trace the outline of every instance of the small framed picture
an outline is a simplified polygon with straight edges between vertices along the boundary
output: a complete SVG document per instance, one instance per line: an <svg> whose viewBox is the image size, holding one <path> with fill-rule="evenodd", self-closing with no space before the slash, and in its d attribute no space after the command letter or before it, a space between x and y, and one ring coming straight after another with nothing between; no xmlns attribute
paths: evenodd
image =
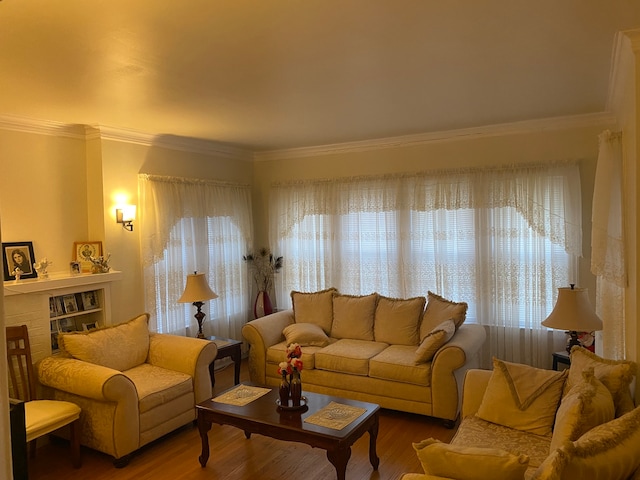
<svg viewBox="0 0 640 480"><path fill-rule="evenodd" d="M81 242L74 242L73 256L72 260L81 263L81 271L84 273L90 273L91 271L92 263L90 259L92 257L98 257L103 255L102 250L102 241L85 241Z"/></svg>
<svg viewBox="0 0 640 480"><path fill-rule="evenodd" d="M74 318L63 318L59 320L59 327L61 332L71 332L76 330Z"/></svg>
<svg viewBox="0 0 640 480"><path fill-rule="evenodd" d="M59 314L56 308L55 297L49 297L49 312L50 318L54 318L55 317Z"/></svg>
<svg viewBox="0 0 640 480"><path fill-rule="evenodd" d="M81 274L82 272L82 267L80 262L78 261L73 261L71 262L70 263L70 273L72 276Z"/></svg>
<svg viewBox="0 0 640 480"><path fill-rule="evenodd" d="M65 312L65 313L69 314L70 313L78 312L78 306L76 300L76 298L74 294L67 294L69 295L64 295L62 298L64 306Z"/></svg>
<svg viewBox="0 0 640 480"><path fill-rule="evenodd" d="M87 331L98 328L98 326L97 322L92 322L88 323L83 323L83 330L86 331Z"/></svg>
<svg viewBox="0 0 640 480"><path fill-rule="evenodd" d="M58 316L59 315L63 315L65 312L64 308L63 297L61 296L56 296L55 299L55 308Z"/></svg>
<svg viewBox="0 0 640 480"><path fill-rule="evenodd" d="M8 281L16 278L16 271L17 267L21 271L20 278L24 279L37 277L37 273L33 265L35 258L32 242L2 242L2 252L4 264L4 280Z"/></svg>
<svg viewBox="0 0 640 480"><path fill-rule="evenodd" d="M83 306L84 306L84 310L90 310L99 308L99 304L97 296L96 291L90 291L81 293Z"/></svg>

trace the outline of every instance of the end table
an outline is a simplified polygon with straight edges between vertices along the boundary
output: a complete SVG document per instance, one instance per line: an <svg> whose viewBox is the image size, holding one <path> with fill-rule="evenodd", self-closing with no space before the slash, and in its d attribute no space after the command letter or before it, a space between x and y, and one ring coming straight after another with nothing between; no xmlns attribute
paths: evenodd
<svg viewBox="0 0 640 480"><path fill-rule="evenodd" d="M241 347L243 342L241 341L214 336L211 336L207 339L217 344L217 354L215 359L209 366L209 370L212 388L215 386L214 365L216 360L230 356L234 363L234 384L238 386L240 377L241 357Z"/></svg>
<svg viewBox="0 0 640 480"><path fill-rule="evenodd" d="M558 363L561 363L570 366L571 363L569 354L565 351L561 352L556 352L552 353L553 361L553 370L558 370Z"/></svg>

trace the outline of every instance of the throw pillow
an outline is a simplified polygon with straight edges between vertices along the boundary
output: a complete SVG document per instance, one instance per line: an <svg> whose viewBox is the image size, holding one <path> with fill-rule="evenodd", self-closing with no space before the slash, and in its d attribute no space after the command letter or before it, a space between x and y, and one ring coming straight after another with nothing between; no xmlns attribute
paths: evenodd
<svg viewBox="0 0 640 480"><path fill-rule="evenodd" d="M623 416L593 428L574 442L565 442L561 447L550 454L532 476L532 480L570 480L577 479L604 480L629 479L640 467L640 406Z"/></svg>
<svg viewBox="0 0 640 480"><path fill-rule="evenodd" d="M637 370L637 366L634 362L623 360L616 360L604 359L584 348L578 346L573 348L570 355L571 363L569 370L569 375L565 392L566 392L575 384L580 382L582 373L586 369L593 367L595 377L603 383L611 392L616 410L616 417L618 417L634 408L630 390L630 385Z"/></svg>
<svg viewBox="0 0 640 480"><path fill-rule="evenodd" d="M329 343L329 339L321 327L312 323L295 323L287 326L283 331L287 344L296 343L302 346L317 346L324 347Z"/></svg>
<svg viewBox="0 0 640 480"><path fill-rule="evenodd" d="M60 334L58 338L60 350L77 359L121 371L125 371L145 362L149 351L149 335L148 324L149 314L145 313L129 321L113 326L90 330L86 332L73 332Z"/></svg>
<svg viewBox="0 0 640 480"><path fill-rule="evenodd" d="M455 333L455 324L453 320L447 320L436 327L424 338L416 352L415 365L431 361L436 352L452 338Z"/></svg>
<svg viewBox="0 0 640 480"><path fill-rule="evenodd" d="M512 480L522 480L529 463L529 457L525 455L515 455L500 449L477 447L465 447L446 444L436 439L431 438L412 445L415 450L424 470L425 474L461 480L484 480L489 479Z"/></svg>
<svg viewBox="0 0 640 480"><path fill-rule="evenodd" d="M424 339L424 337L438 325L444 321L449 319L453 319L457 329L465 321L468 304L464 302L455 302L446 299L430 291L428 293L426 310L420 328L420 340Z"/></svg>
<svg viewBox="0 0 640 480"><path fill-rule="evenodd" d="M376 342L380 342L397 345L418 345L418 340L419 324L423 313L425 302L425 297L417 297L406 299L398 299L381 296L379 296L374 318L374 338Z"/></svg>
<svg viewBox="0 0 640 480"><path fill-rule="evenodd" d="M339 339L343 338L374 341L374 331L373 329L375 312L378 299L378 295L374 293L366 296L338 295L333 296L333 320L331 330L331 337Z"/></svg>
<svg viewBox="0 0 640 480"><path fill-rule="evenodd" d="M294 313L294 318L296 323L312 323L321 327L328 336L330 334L333 317L333 295L338 292L334 287L316 292L305 292L291 291L291 296Z"/></svg>
<svg viewBox="0 0 640 480"><path fill-rule="evenodd" d="M592 428L603 423L613 420L615 415L615 410L611 393L594 375L593 368L583 371L583 381L574 385L571 389L563 398L557 412L550 448L551 453L567 441L575 441Z"/></svg>
<svg viewBox="0 0 640 480"><path fill-rule="evenodd" d="M493 358L493 371L477 413L478 417L489 422L540 435L550 435L562 393L567 374L567 370L560 372L536 368L527 365L506 362Z"/></svg>

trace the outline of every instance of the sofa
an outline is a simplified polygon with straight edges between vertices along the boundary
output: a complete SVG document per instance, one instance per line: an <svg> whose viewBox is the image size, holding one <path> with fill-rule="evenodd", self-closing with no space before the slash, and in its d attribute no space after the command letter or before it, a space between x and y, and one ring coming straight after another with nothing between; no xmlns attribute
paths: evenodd
<svg viewBox="0 0 640 480"><path fill-rule="evenodd" d="M449 445L432 438L412 444L425 472L405 474L401 480L429 480L522 479L533 480L568 479L611 480L640 479L640 407L636 408L630 392L636 375L636 363L628 361L616 361L604 359L581 347L574 347L570 354L571 364L568 370L557 372L493 359L493 370L469 370L465 378L460 426Z"/></svg>
<svg viewBox="0 0 640 480"><path fill-rule="evenodd" d="M426 415L442 419L447 426L453 427L458 415L464 374L468 369L479 367L479 352L486 335L483 326L465 323L467 303L450 301L430 291L427 296L404 299L389 298L376 293L360 296L341 294L335 288L316 292L291 292L292 309L277 312L251 321L243 326L242 334L249 346L248 368L251 382L276 388L281 381L277 366L286 359L286 347L294 342L301 346L303 366L302 377L303 390L354 399L378 404L384 408Z"/></svg>
<svg viewBox="0 0 640 480"><path fill-rule="evenodd" d="M148 327L149 315L145 313L129 321L113 326L81 332L59 334L60 353L44 358L36 366L43 398L68 401L81 406L81 444L112 456L116 467L126 466L133 451L196 419L195 404L211 397L212 391L209 369L217 354L216 344L207 340L163 334L150 333Z"/></svg>

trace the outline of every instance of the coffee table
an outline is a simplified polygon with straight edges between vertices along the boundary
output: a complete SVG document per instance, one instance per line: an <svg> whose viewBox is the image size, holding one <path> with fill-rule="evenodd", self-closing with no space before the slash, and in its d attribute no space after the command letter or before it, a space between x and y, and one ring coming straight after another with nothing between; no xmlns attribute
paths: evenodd
<svg viewBox="0 0 640 480"><path fill-rule="evenodd" d="M207 400L196 405L198 427L202 443L202 450L199 460L203 468L209 459L208 433L214 423L233 426L243 430L247 439L254 433L285 441L298 442L326 450L328 459L335 467L338 480L345 480L347 463L351 455L351 446L366 432L370 433L369 458L374 470L378 469L379 461L376 451L376 444L379 421L379 405L309 392L303 392L306 399L306 407L300 410L283 410L277 406L278 390L271 389L268 393L244 406L231 405ZM341 430L337 430L305 422L306 418L328 405L331 401L365 409L365 412Z"/></svg>

